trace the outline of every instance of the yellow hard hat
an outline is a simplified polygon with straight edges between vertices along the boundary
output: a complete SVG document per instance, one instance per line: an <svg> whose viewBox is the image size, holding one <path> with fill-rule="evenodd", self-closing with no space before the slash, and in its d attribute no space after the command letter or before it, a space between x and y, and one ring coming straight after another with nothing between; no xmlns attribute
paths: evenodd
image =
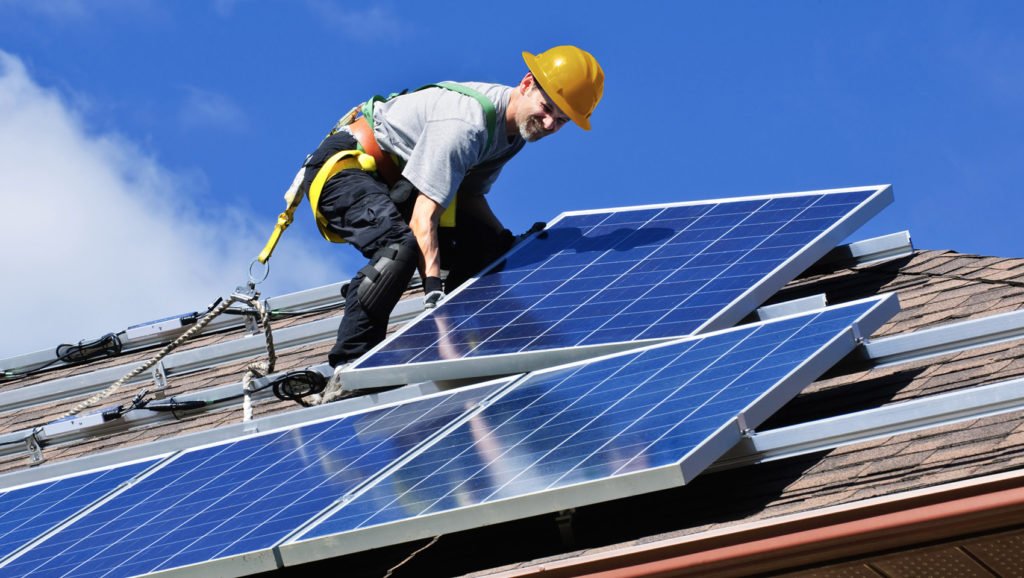
<svg viewBox="0 0 1024 578"><path fill-rule="evenodd" d="M523 57L531 73L547 94L566 115L584 130L590 130L589 118L603 95L604 76L603 71L596 59L589 53L577 47L565 45L555 47L536 55L523 51Z"/></svg>

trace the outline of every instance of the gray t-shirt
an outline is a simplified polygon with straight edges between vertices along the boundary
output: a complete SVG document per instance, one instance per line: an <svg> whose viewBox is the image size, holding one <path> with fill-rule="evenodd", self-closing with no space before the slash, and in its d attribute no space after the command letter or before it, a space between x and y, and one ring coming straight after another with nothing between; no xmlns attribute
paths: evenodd
<svg viewBox="0 0 1024 578"><path fill-rule="evenodd" d="M376 105L374 109L374 131L378 144L383 150L396 154L406 162L402 174L421 192L444 207L448 206L458 193L478 195L487 193L505 163L523 147L525 142L518 133L511 136L506 131L505 115L513 87L501 85L471 82L460 83L486 95L495 106L497 119L493 143L487 151L487 125L483 108L476 99L447 89L433 87L406 94Z"/></svg>

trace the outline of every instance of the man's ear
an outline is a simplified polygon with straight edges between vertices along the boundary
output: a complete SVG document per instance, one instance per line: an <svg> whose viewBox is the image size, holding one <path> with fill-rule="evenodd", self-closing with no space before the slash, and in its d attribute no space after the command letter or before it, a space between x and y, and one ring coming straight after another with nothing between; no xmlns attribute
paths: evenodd
<svg viewBox="0 0 1024 578"><path fill-rule="evenodd" d="M530 87L536 82L531 72L527 72L519 84L518 89L521 94L525 94Z"/></svg>

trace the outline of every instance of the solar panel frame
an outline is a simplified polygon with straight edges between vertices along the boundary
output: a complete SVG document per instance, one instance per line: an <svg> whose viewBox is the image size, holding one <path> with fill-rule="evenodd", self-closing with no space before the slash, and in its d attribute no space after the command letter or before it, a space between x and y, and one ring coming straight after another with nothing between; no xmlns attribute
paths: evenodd
<svg viewBox="0 0 1024 578"><path fill-rule="evenodd" d="M458 299L458 295L474 289L476 283L503 262L523 250L525 244L521 244L452 293L438 309L426 311L363 356L342 373L346 389L358 389L432 380L442 381L526 372L670 340L689 334L697 335L729 327L739 321L791 280L809 267L893 200L891 185L877 185L801 192L626 207L611 209L564 212L549 223L549 229L566 218L590 215L607 216L612 212L623 215L637 211L661 210L666 208L712 206L716 203L760 202L805 196L873 191L861 204L805 244L803 248L763 275L760 281L752 285L689 333L672 336L516 352L503 354L417 362L372 367L368 365L391 344L413 330L423 319L445 315L445 304ZM611 215L605 224L615 224L615 215Z"/></svg>
<svg viewBox="0 0 1024 578"><path fill-rule="evenodd" d="M808 384L853 350L862 340L862 336L872 333L900 309L895 294L888 295L842 304L847 305L870 302L876 303L848 327L838 332L811 357L798 364L770 391L762 395L744 411L717 430L708 442L687 456L684 462L546 490L537 493L496 500L309 539L302 538L316 529L315 524L294 539L278 547L281 560L287 567L407 541L450 533L671 488L686 484L741 440L745 431L758 425ZM567 367L591 364L621 355L631 355L631 351L535 372L516 382L521 384L533 377L564 371ZM644 347L637 350L652 350L725 333L733 330L723 330ZM765 324L808 315L804 313L773 319Z"/></svg>

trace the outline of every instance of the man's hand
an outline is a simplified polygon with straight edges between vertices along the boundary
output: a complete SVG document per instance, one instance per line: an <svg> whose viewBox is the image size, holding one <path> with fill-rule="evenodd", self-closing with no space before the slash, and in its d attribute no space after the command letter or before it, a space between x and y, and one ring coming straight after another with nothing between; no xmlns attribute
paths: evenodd
<svg viewBox="0 0 1024 578"><path fill-rule="evenodd" d="M424 281L424 290L425 294L424 301L424 309L434 309L440 300L445 296L443 289L442 280L438 277L427 277Z"/></svg>
<svg viewBox="0 0 1024 578"><path fill-rule="evenodd" d="M507 229L503 229L500 233L497 240L499 249L499 253L505 253L524 240L536 233L544 230L546 226L546 222L535 222L530 229L517 236Z"/></svg>
<svg viewBox="0 0 1024 578"><path fill-rule="evenodd" d="M530 236L535 233L543 231L546 228L547 224L546 222L535 222L530 229L519 235L515 237L514 244L517 244Z"/></svg>

